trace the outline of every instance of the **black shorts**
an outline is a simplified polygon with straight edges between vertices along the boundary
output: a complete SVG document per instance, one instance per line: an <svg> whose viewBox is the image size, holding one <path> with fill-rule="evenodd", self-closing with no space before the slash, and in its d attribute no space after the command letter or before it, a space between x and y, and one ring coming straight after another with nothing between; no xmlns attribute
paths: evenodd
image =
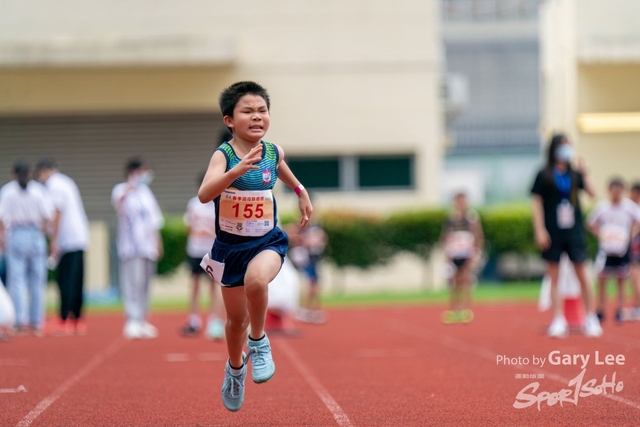
<svg viewBox="0 0 640 427"><path fill-rule="evenodd" d="M457 269L459 269L465 266L469 260L469 258L453 258L451 261Z"/></svg>
<svg viewBox="0 0 640 427"><path fill-rule="evenodd" d="M560 233L551 236L551 246L546 250L542 252L542 258L547 261L555 263L559 263L561 258L562 253L566 253L571 261L575 263L582 263L586 261L588 257L586 246L586 240L584 234L580 234L573 232L569 233L561 231Z"/></svg>
<svg viewBox="0 0 640 427"><path fill-rule="evenodd" d="M602 269L598 274L602 277L614 277L625 278L629 276L630 272L631 259L629 253L622 256L608 255L607 254L604 265Z"/></svg>
<svg viewBox="0 0 640 427"><path fill-rule="evenodd" d="M202 260L202 258L197 258L188 256L187 258L187 262L189 266L190 271L192 275L196 275L203 274L208 276L204 269L200 266L200 264Z"/></svg>

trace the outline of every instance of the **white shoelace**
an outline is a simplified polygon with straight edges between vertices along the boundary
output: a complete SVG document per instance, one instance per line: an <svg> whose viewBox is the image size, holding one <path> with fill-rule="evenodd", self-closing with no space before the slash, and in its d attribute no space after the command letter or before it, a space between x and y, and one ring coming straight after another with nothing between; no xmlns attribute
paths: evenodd
<svg viewBox="0 0 640 427"><path fill-rule="evenodd" d="M255 367L255 365L261 366L267 363L267 357L270 353L270 346L267 342L255 347L250 347L249 356L252 360Z"/></svg>
<svg viewBox="0 0 640 427"><path fill-rule="evenodd" d="M223 390L224 393L232 397L236 397L240 395L240 391L243 387L241 379L241 376L236 376L228 374L225 379Z"/></svg>

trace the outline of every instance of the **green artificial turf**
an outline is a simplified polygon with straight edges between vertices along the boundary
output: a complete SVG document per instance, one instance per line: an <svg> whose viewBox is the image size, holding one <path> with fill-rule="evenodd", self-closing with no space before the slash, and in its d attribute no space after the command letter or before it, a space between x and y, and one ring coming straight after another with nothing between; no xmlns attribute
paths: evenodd
<svg viewBox="0 0 640 427"><path fill-rule="evenodd" d="M352 294L329 294L322 297L324 308L343 308L377 306L444 304L448 301L449 293L447 289L436 290L402 291L394 292L390 291ZM482 283L476 286L473 292L473 301L478 304L487 303L531 302L537 299L540 287L539 282L509 282L507 283ZM157 312L183 312L187 310L187 298L170 299L156 300L151 302L151 310ZM87 304L87 312L92 313L99 313L122 312L122 306L120 302L104 304Z"/></svg>

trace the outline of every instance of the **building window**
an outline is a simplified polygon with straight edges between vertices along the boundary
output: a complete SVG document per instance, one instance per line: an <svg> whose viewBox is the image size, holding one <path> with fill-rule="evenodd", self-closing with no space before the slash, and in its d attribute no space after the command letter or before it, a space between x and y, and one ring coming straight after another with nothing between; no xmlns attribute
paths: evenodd
<svg viewBox="0 0 640 427"><path fill-rule="evenodd" d="M317 189L336 190L340 188L340 160L336 157L331 158L287 158L287 163L295 175L304 186L311 189Z"/></svg>
<svg viewBox="0 0 640 427"><path fill-rule="evenodd" d="M384 157L360 157L358 160L358 185L360 189L381 188L387 187L402 188L413 187L413 162L411 156L386 156Z"/></svg>
<svg viewBox="0 0 640 427"><path fill-rule="evenodd" d="M307 188L322 191L347 191L401 189L414 188L413 155L390 155L388 156L352 156L330 157L293 157L287 158L287 162L294 174Z"/></svg>

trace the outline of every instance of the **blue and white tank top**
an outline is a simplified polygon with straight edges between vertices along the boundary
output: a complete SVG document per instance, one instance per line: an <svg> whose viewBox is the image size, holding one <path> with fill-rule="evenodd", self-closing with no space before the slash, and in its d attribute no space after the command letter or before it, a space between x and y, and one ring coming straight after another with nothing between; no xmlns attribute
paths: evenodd
<svg viewBox="0 0 640 427"><path fill-rule="evenodd" d="M260 169L250 170L235 180L224 193L214 199L216 214L216 236L219 241L228 244L239 244L258 239L262 235L267 233L263 230L272 230L277 224L277 210L275 198L272 192L278 177L277 167L279 159L279 153L276 145L262 140L263 147L261 160L257 165ZM225 142L216 149L224 154L227 161L226 172L236 166L242 159L238 157L233 148L228 142ZM247 195L251 196L268 194L266 203L262 201L265 197L241 197ZM234 214L237 219L232 225L228 218ZM221 205L224 205L221 216ZM237 193L238 203L235 203Z"/></svg>

